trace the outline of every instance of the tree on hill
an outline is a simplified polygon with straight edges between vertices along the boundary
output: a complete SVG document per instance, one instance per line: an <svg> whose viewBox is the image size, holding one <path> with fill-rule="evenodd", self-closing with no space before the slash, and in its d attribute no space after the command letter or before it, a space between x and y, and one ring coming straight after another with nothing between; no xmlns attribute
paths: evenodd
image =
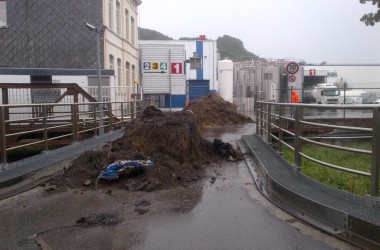
<svg viewBox="0 0 380 250"><path fill-rule="evenodd" d="M180 40L199 40L199 37L182 37L180 38L178 39Z"/></svg>
<svg viewBox="0 0 380 250"><path fill-rule="evenodd" d="M229 59L236 62L239 61L243 61L256 60L260 59L260 57L246 50L243 43L240 39L236 38L226 35L222 36L224 37L218 37L217 42L217 46L219 50L222 59L228 58Z"/></svg>
<svg viewBox="0 0 380 250"><path fill-rule="evenodd" d="M367 26L372 25L370 26L374 26L376 22L380 22L380 0L360 0L360 3L365 4L368 2L372 2L373 5L376 5L376 3L378 8L379 8L376 13L368 13L364 15L363 16L360 20L360 21L364 22Z"/></svg>
<svg viewBox="0 0 380 250"><path fill-rule="evenodd" d="M139 27L139 40L172 40L174 39L170 37L163 34L159 32L154 30L146 29Z"/></svg>
<svg viewBox="0 0 380 250"><path fill-rule="evenodd" d="M217 39L217 46L222 58L223 59L227 58L231 60L236 62L241 61L258 60L262 59L260 57L246 50L243 43L240 39L236 38L226 35ZM154 30L139 28L139 40L173 40L172 38ZM182 37L178 40L199 40L199 37Z"/></svg>

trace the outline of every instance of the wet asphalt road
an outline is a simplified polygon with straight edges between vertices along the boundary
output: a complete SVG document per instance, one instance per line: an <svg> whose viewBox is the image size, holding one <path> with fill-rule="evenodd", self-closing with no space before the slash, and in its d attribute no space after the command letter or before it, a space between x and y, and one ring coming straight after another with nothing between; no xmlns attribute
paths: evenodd
<svg viewBox="0 0 380 250"><path fill-rule="evenodd" d="M210 181L205 184L201 201L192 211L182 214L169 214L153 218L146 228L143 242L142 242L131 249L334 249L322 241L316 240L290 225L277 217L260 203L254 201L249 195L249 191L258 193L245 163L229 163L222 165L219 171L215 171L215 183ZM237 128L222 128L205 134L205 138L221 138L226 142L232 142L240 138L242 131L253 131L253 125L247 125Z"/></svg>
<svg viewBox="0 0 380 250"><path fill-rule="evenodd" d="M156 192L135 192L127 193L122 190L110 194L93 191L82 192L77 190L50 194L37 189L0 202L0 249L49 249L96 249L351 249L351 246L307 226L272 205L257 190L244 161L238 163L234 162L225 162L219 166L209 167L204 179L195 185ZM254 125L246 125L235 127L226 127L205 131L205 138L220 138L227 142L235 142L243 134L253 133ZM114 226L95 225L86 227L76 224L77 219L95 212L113 212L124 220L119 224ZM151 205L147 207L147 213L142 215L136 212L136 203L142 199L150 200ZM38 246L41 242L45 244L45 248Z"/></svg>
<svg viewBox="0 0 380 250"><path fill-rule="evenodd" d="M214 184L209 183L204 189L202 200L191 212L183 214L169 214L162 216L153 218L145 230L146 234L142 243L131 249L333 249L324 243L313 239L309 236L288 225L268 212L263 206L254 202L249 196L240 175L249 175L243 164L237 167L226 167L221 170L220 175L216 180Z"/></svg>

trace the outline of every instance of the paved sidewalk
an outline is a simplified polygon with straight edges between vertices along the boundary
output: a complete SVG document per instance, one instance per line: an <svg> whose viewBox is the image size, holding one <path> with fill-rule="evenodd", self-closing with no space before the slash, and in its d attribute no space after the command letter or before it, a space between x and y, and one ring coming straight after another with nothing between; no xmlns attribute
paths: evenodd
<svg viewBox="0 0 380 250"><path fill-rule="evenodd" d="M87 150L93 150L101 147L108 142L113 140L123 135L123 129L119 129L110 132L101 137L95 137L79 142L80 143L70 145L22 160L7 165L7 169L0 172L0 200L33 187L47 180L49 176L70 166L71 161Z"/></svg>

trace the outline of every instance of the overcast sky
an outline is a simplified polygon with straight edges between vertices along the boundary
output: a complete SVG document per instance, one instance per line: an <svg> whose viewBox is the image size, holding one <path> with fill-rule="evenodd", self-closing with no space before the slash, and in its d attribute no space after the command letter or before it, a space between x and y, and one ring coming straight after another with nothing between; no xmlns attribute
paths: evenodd
<svg viewBox="0 0 380 250"><path fill-rule="evenodd" d="M370 4L360 4L359 0L232 0L142 0L143 2L140 8L140 26L158 31L175 39L182 37L196 37L202 34L211 39L215 39L225 34L241 39L246 49L262 57L276 59L288 58L303 59L309 63L320 63L324 61L328 63L380 63L380 22L374 27L365 25L360 19L366 12L373 12L377 9Z"/></svg>
<svg viewBox="0 0 380 250"><path fill-rule="evenodd" d="M4 26L6 23L5 21L6 17L5 2L0 2L0 26Z"/></svg>

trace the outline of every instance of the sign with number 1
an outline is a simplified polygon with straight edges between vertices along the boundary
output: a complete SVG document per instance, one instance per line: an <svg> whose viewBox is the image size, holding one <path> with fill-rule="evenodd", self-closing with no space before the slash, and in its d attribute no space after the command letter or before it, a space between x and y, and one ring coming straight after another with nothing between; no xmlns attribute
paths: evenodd
<svg viewBox="0 0 380 250"><path fill-rule="evenodd" d="M171 73L174 74L182 74L183 70L182 67L182 63L175 62L177 63L171 63Z"/></svg>

